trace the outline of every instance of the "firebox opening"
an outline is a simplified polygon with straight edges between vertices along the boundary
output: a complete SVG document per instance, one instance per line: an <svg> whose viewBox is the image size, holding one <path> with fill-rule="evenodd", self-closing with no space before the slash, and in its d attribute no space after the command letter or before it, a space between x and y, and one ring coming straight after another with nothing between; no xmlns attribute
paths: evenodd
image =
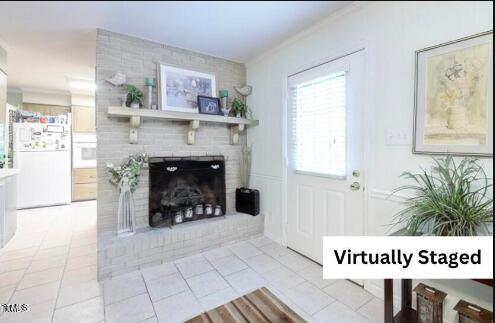
<svg viewBox="0 0 495 323"><path fill-rule="evenodd" d="M210 217L224 216L226 209L225 166L224 156L207 156L205 157L153 157L149 159L149 223L151 227L163 227Z"/></svg>

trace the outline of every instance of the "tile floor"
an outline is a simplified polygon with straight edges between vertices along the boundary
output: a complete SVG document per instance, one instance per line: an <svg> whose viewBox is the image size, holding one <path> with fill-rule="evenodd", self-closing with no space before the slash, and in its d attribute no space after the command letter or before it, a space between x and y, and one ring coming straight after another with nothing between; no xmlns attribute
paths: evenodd
<svg viewBox="0 0 495 323"><path fill-rule="evenodd" d="M262 286L266 286L284 302L309 322L329 322L342 323L365 322L383 322L383 302L352 283L344 280L323 280L321 267L301 256L263 237L207 251L197 255L124 275L102 282L96 282L96 202L82 202L64 206L20 211L18 233L8 246L0 251L0 303L29 303L31 310L20 314L0 313L0 322L110 322L179 322L220 305Z"/></svg>

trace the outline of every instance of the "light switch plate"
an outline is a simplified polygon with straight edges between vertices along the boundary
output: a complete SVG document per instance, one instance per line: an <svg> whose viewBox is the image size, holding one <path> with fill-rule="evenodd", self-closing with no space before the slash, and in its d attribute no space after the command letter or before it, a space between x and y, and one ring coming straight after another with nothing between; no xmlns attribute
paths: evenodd
<svg viewBox="0 0 495 323"><path fill-rule="evenodd" d="M386 134L386 144L389 145L409 145L410 143L410 130L405 128L388 128Z"/></svg>

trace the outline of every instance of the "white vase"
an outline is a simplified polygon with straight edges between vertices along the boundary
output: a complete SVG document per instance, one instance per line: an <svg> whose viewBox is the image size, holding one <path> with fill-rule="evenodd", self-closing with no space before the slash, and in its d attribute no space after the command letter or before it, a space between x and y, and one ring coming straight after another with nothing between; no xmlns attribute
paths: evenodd
<svg viewBox="0 0 495 323"><path fill-rule="evenodd" d="M461 129L465 127L466 125L466 113L465 108L456 106L453 106L447 109L448 116L447 117L447 125L449 129Z"/></svg>
<svg viewBox="0 0 495 323"><path fill-rule="evenodd" d="M221 110L224 115L225 116L229 116L230 109L226 108L222 108Z"/></svg>
<svg viewBox="0 0 495 323"><path fill-rule="evenodd" d="M126 106L127 108L126 104L127 100L127 94L121 97L121 107L125 108Z"/></svg>
<svg viewBox="0 0 495 323"><path fill-rule="evenodd" d="M123 178L119 184L120 192L118 208L118 225L117 232L119 236L127 236L135 234L135 216L134 209L133 196L127 178Z"/></svg>

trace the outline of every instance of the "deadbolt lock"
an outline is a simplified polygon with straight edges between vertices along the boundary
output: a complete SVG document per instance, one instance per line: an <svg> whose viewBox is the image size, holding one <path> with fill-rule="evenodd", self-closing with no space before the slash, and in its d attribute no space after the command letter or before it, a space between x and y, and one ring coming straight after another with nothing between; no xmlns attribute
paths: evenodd
<svg viewBox="0 0 495 323"><path fill-rule="evenodd" d="M354 170L352 173L353 177L359 177L360 176L360 172L358 170Z"/></svg>
<svg viewBox="0 0 495 323"><path fill-rule="evenodd" d="M358 191L361 187L359 182L354 182L350 185L350 189L353 191Z"/></svg>

